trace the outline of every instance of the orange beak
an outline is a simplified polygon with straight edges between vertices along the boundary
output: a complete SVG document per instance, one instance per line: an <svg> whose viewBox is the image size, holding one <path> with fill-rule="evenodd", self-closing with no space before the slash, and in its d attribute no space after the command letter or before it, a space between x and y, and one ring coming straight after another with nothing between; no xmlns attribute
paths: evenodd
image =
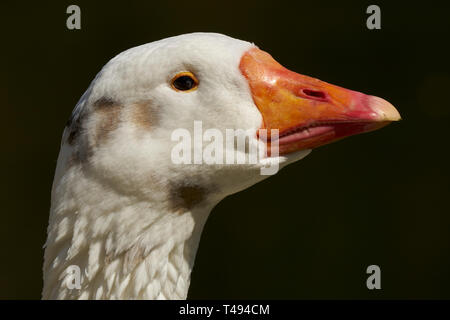
<svg viewBox="0 0 450 320"><path fill-rule="evenodd" d="M280 155L305 149L311 149L337 140L345 137L378 129L390 123L401 119L400 114L389 102L377 97L346 89L306 76L291 71L285 68L277 62L267 53L254 47L246 52L241 59L240 68L243 75L247 78L254 101L263 117L263 125L261 129L267 129L268 146L277 139ZM271 137L272 129L278 129L278 139Z"/></svg>

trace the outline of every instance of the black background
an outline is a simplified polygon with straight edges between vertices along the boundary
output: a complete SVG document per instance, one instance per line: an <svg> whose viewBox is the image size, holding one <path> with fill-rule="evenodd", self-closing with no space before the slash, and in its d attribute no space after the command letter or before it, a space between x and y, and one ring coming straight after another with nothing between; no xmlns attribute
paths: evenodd
<svg viewBox="0 0 450 320"><path fill-rule="evenodd" d="M63 127L77 101L101 67L113 56L130 47L170 36L197 31L218 32L255 43L290 69L344 87L383 97L396 106L404 119L379 131L354 137L318 149L305 159L283 170L277 175L223 201L214 209L204 230L193 274L189 298L228 299L252 298L287 299L319 298L334 299L450 298L450 174L449 165L450 75L448 66L449 50L450 10L437 2L374 2L381 7L382 30L367 30L366 25L368 1L133 1L101 2L69 1L2 4L0 28L2 36L0 94L3 113L0 128L1 145L0 298L14 299L39 299L42 285L41 267L50 201L50 191ZM380 265L382 273L382 290L369 291L366 287L366 267L372 264ZM74 32L66 28L66 7L74 3L81 7L82 29Z"/></svg>

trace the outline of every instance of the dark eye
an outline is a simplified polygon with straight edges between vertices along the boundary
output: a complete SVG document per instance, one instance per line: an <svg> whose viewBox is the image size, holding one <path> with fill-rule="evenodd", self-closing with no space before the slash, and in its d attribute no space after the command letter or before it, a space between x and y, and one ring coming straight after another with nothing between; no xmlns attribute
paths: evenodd
<svg viewBox="0 0 450 320"><path fill-rule="evenodd" d="M196 77L190 72L184 72L177 74L172 80L172 86L175 90L182 91L187 91L194 90L196 89L198 85L198 81Z"/></svg>

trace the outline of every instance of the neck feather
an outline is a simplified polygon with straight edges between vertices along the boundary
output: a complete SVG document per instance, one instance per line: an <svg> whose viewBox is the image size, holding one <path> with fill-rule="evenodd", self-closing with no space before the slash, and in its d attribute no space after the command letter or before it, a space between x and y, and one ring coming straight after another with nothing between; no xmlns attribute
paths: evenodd
<svg viewBox="0 0 450 320"><path fill-rule="evenodd" d="M43 299L185 299L189 288L190 276L203 226L213 205L202 205L187 209L182 207L175 209L168 206L164 200L154 201L145 197L124 194L104 185L81 170L70 170L65 174L60 176L56 175L52 194L52 202L44 262L44 280ZM168 191L158 190L158 200L169 196ZM78 283L77 267L80 272Z"/></svg>

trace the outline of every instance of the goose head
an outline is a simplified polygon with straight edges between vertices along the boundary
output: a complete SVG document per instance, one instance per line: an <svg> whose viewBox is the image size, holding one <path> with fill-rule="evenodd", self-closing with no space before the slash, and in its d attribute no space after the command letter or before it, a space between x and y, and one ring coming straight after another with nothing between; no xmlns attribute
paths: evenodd
<svg viewBox="0 0 450 320"><path fill-rule="evenodd" d="M64 131L52 192L52 203L44 268L44 298L185 298L201 230L211 209L226 196L244 189L276 172L280 168L303 158L314 148L348 136L374 130L401 118L396 109L385 100L336 86L288 70L254 44L218 34L196 33L164 39L127 50L109 61L98 74L78 103ZM74 265L82 269L80 289L70 289L67 284L70 275L65 274L68 267Z"/></svg>

